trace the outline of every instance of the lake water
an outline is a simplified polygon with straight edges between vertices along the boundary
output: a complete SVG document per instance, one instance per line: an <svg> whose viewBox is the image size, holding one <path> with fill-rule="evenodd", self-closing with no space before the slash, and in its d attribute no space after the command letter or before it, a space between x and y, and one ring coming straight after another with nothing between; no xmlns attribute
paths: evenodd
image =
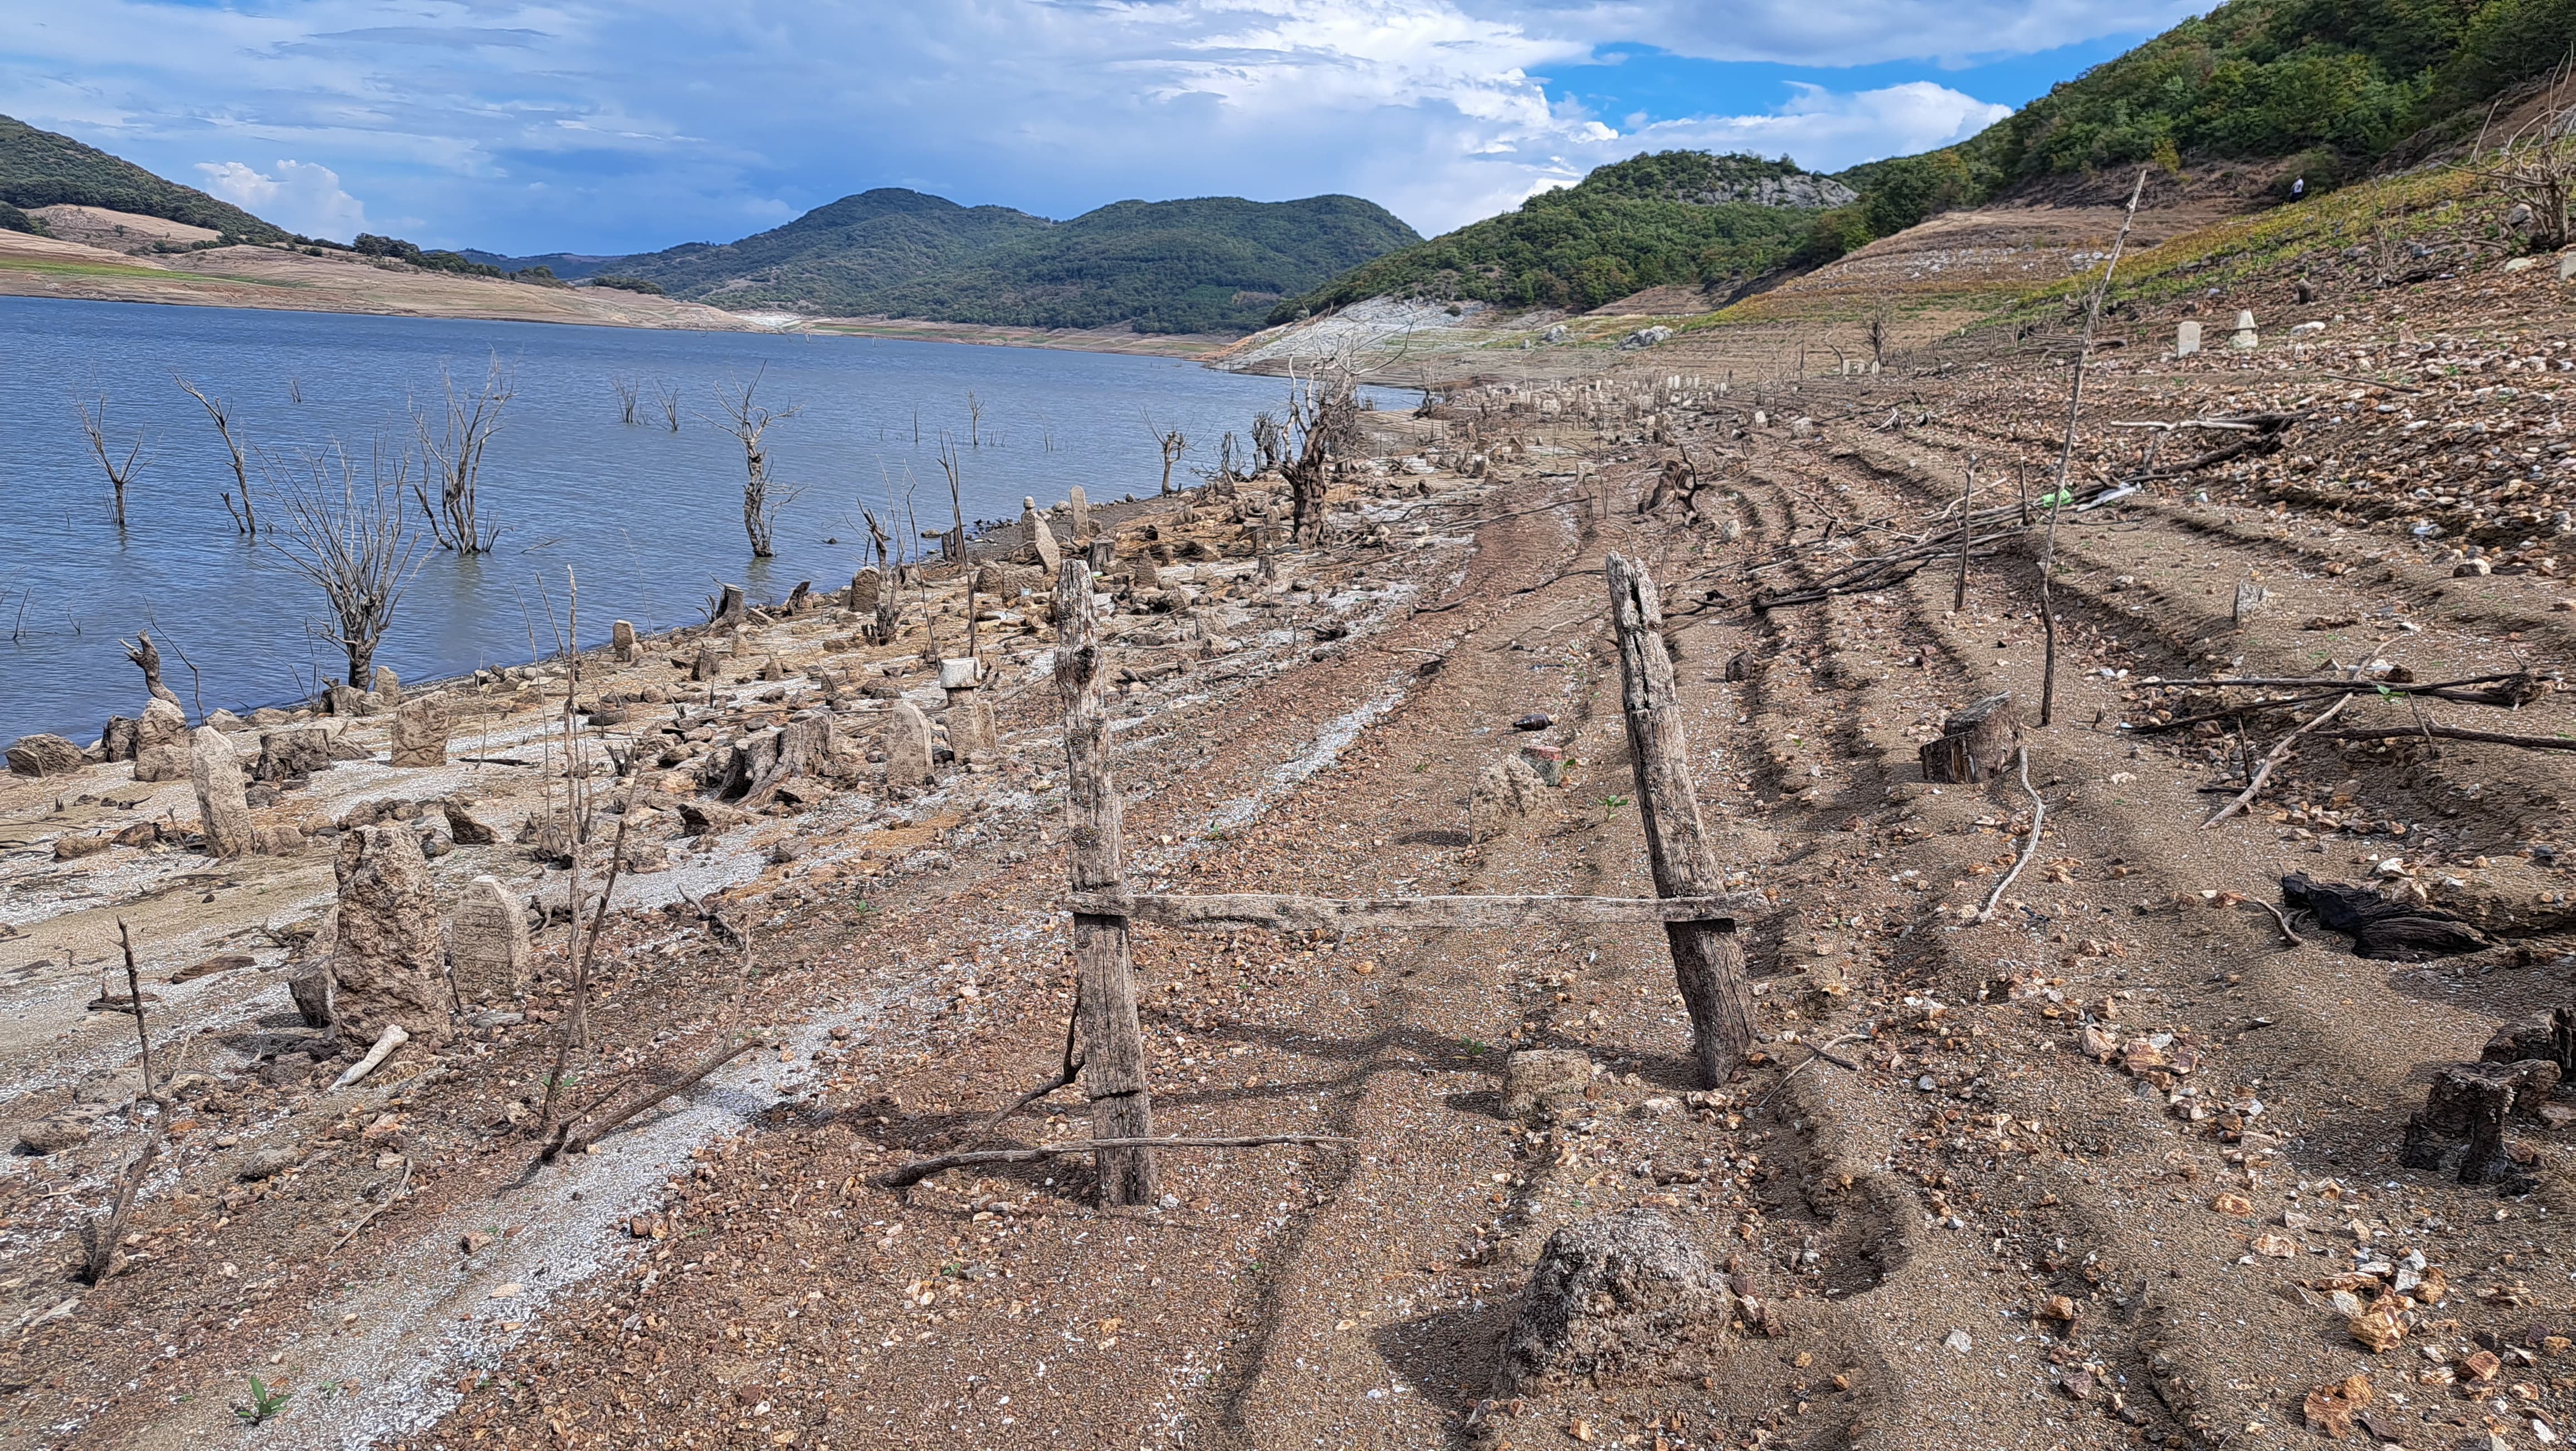
<svg viewBox="0 0 2576 1451"><path fill-rule="evenodd" d="M692 622L719 580L744 584L755 600L780 598L799 581L838 588L863 564L859 506L912 508L921 531L948 527L952 508L935 456L944 430L962 453L966 518L1017 519L1023 495L1049 505L1080 484L1095 503L1157 492L1163 464L1146 419L1191 441L1176 486L1213 461L1218 437L1281 403L1283 385L1172 359L829 336L709 333L0 298L0 480L9 519L0 546L0 743L40 729L90 741L110 714L136 714L146 697L117 640L148 626L163 645L168 683L193 708L192 681L170 646L187 651L207 709L296 700L338 674L319 594L270 543L242 538L224 509L230 463L206 414L172 382L181 373L233 407L236 432L280 455L337 444L362 461L376 444L411 445L410 401L442 402L440 366L471 388L497 354L517 382L482 471L481 510L505 529L493 554L466 559L430 548L376 657L411 681L523 660L554 646L545 601L562 610L568 568L579 577L583 643L599 644L617 617L647 628ZM753 561L741 521L742 448L712 424L718 389L760 375L759 400L802 409L765 436L773 480L802 492L778 517L775 559ZM74 409L105 394L110 435L148 440L122 530ZM612 377L642 381L649 423L622 424ZM657 383L680 391L683 426L671 432L651 399Z"/></svg>

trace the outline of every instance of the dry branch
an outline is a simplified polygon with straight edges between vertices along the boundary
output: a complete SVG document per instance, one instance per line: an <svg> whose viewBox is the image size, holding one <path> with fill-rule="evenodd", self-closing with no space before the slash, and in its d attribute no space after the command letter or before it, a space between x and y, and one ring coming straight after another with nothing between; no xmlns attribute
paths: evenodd
<svg viewBox="0 0 2576 1451"><path fill-rule="evenodd" d="M1356 931L1361 930L1515 929L1543 925L1594 925L1731 920L1738 912L1768 909L1768 901L1753 893L1644 899L1549 896L1446 896L1339 899L1263 893L1199 895L1078 896L1071 905L1077 913L1124 916L1147 925L1186 930Z"/></svg>
<svg viewBox="0 0 2576 1451"><path fill-rule="evenodd" d="M905 1165L873 1177L870 1182L882 1188L907 1188L927 1177L956 1168L987 1164L1030 1162L1067 1154L1081 1154L1104 1150L1175 1149L1231 1149L1283 1145L1341 1144L1357 1142L1346 1136L1291 1133L1240 1137L1097 1139L1030 1148L972 1151L947 1154Z"/></svg>

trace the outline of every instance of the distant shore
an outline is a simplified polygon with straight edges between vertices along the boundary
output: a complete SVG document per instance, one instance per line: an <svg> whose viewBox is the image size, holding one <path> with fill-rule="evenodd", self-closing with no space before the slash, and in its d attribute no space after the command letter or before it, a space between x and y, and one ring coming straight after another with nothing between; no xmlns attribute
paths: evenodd
<svg viewBox="0 0 2576 1451"><path fill-rule="evenodd" d="M431 272L334 253L319 257L269 247L240 246L160 254L120 252L76 242L0 230L0 294L85 300L664 329L825 334L1188 358L1209 357L1239 340L1228 336L1145 334L1122 328L1072 329L997 326L888 318L812 318L732 313L709 305L607 288L551 286Z"/></svg>

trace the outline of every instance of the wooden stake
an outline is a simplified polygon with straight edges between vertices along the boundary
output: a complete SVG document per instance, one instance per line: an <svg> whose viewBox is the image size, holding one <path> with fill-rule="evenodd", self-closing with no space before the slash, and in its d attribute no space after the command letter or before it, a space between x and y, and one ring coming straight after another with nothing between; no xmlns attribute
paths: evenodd
<svg viewBox="0 0 2576 1451"><path fill-rule="evenodd" d="M1975 455L1970 455L1964 471L1960 508L1962 521L1955 587L1953 613L1964 613L1971 549L1973 498Z"/></svg>
<svg viewBox="0 0 2576 1451"><path fill-rule="evenodd" d="M1076 910L1072 925L1083 1054L1082 1085L1091 1106L1093 1140L1119 1142L1098 1149L1096 1161L1103 1201L1111 1205L1152 1204L1158 1195L1155 1152L1134 1142L1152 1139L1151 1099L1136 1001L1126 916ZM1055 599L1059 636L1053 668L1065 711L1069 876L1075 898L1125 896L1121 855L1122 806L1110 767L1102 680L1105 664L1089 563L1079 558L1063 561Z"/></svg>
<svg viewBox="0 0 2576 1451"><path fill-rule="evenodd" d="M1688 743L1677 705L1677 691L1671 661L1660 635L1661 618L1657 588L1641 567L1614 552L1604 559L1623 678L1623 708L1655 889L1659 897L1713 897L1724 893L1724 877L1709 847L1688 764ZM1678 986L1693 1023L1693 1050L1702 1087L1719 1087L1753 1040L1753 1016L1742 947L1730 919L1705 919L1665 924Z"/></svg>

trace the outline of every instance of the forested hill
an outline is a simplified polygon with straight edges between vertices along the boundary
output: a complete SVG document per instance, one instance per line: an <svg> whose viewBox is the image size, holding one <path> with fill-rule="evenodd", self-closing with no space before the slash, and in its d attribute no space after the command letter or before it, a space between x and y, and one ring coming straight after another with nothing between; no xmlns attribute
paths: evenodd
<svg viewBox="0 0 2576 1451"><path fill-rule="evenodd" d="M1271 320L1282 321L1373 296L1398 295L1472 299L1510 305L1588 309L1643 288L1671 284L1721 285L1749 280L1786 263L1807 239L1820 212L1852 201L1851 189L1788 161L1681 151L1645 155L1596 170L1574 187L1539 193L1515 210L1387 255L1278 306Z"/></svg>
<svg viewBox="0 0 2576 1451"><path fill-rule="evenodd" d="M140 167L65 136L38 129L0 115L0 225L19 230L36 229L24 212L49 205L77 204L148 216L211 229L232 240L274 242L287 240L286 231L196 189L168 181Z"/></svg>
<svg viewBox="0 0 2576 1451"><path fill-rule="evenodd" d="M1508 304L1588 308L1642 287L1681 282L1723 284L1765 271L1819 264L1947 210L1981 204L2068 178L2130 174L2143 164L2186 175L2201 162L2261 163L2318 191L2389 161L2431 154L2468 141L2493 101L2525 92L2576 48L2576 0L2233 0L2067 82L1966 141L1928 153L1864 164L1825 179L1840 197L1815 206L1811 196L1757 189L1761 179L1808 175L1783 162L1682 152L1640 157L1598 170L1580 184L1367 265L1282 305L1274 322L1377 295L1472 298Z"/></svg>
<svg viewBox="0 0 2576 1451"><path fill-rule="evenodd" d="M1233 198L1119 202L1059 223L998 206L966 207L915 191L880 188L839 200L773 230L729 244L695 243L635 256L474 257L512 270L543 264L565 278L606 276L650 282L677 296L737 310L773 308L814 315L870 315L1024 326L1089 328L1127 324L1146 332L1243 332L1258 326L1275 302L1419 238L1406 224L1372 203L1341 195L1267 204Z"/></svg>

